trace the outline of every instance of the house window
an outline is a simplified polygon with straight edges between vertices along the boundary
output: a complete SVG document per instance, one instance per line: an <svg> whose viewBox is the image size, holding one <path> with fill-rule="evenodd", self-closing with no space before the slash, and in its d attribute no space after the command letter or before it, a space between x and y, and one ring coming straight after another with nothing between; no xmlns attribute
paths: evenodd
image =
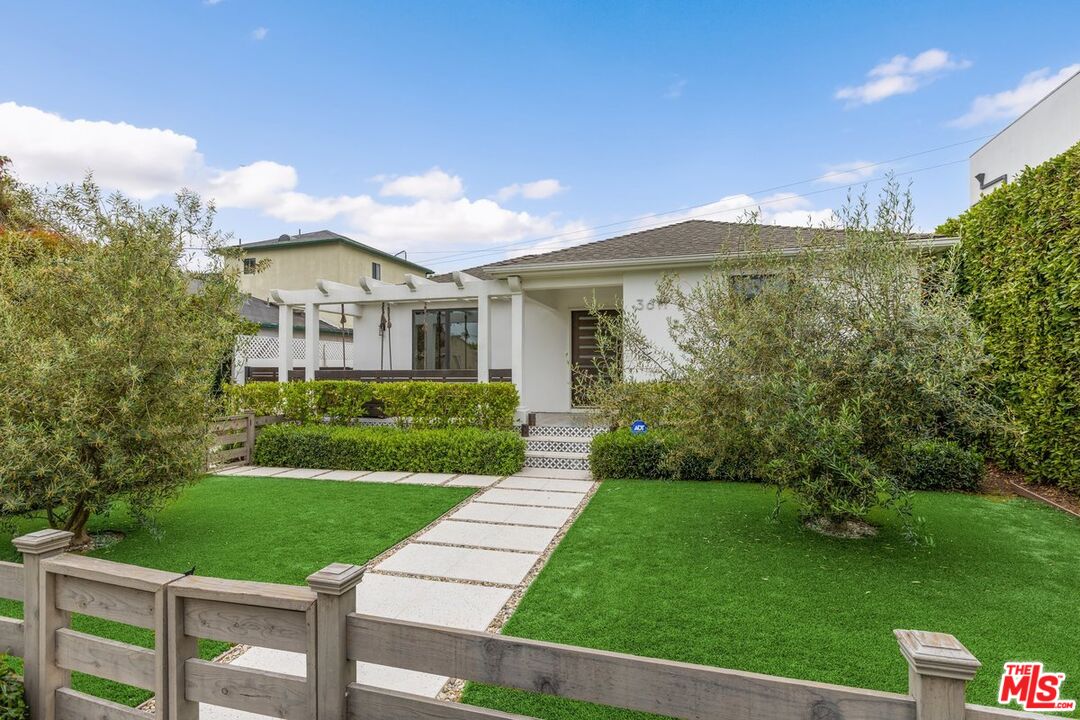
<svg viewBox="0 0 1080 720"><path fill-rule="evenodd" d="M257 259L253 258L243 258L243 274L255 274L257 267Z"/></svg>
<svg viewBox="0 0 1080 720"><path fill-rule="evenodd" d="M381 280L381 263L376 262L372 262L371 267L371 278L375 280Z"/></svg>
<svg viewBox="0 0 1080 720"><path fill-rule="evenodd" d="M745 275L734 275L730 277L730 287L733 294L739 299L748 301L753 299L762 292L766 285L774 283L779 279L779 276L774 274L749 274Z"/></svg>
<svg viewBox="0 0 1080 720"><path fill-rule="evenodd" d="M477 368L477 357L478 317L476 309L440 309L413 311L413 370L472 370Z"/></svg>

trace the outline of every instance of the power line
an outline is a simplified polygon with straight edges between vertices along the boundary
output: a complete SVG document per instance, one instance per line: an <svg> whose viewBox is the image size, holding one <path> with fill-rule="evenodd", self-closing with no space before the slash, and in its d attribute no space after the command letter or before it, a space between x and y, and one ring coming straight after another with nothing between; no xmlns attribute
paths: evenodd
<svg viewBox="0 0 1080 720"><path fill-rule="evenodd" d="M707 207L718 200L650 214L604 224L507 243L492 247L469 250L445 250L428 252L446 252L446 255L428 259L424 262L434 263L465 258L470 256L481 257L518 246L586 233L590 234L600 230ZM746 194L753 196L827 179L841 172L857 172L945 150L983 140L994 134L987 134L965 140L920 151L877 162L857 166L840 171L832 171L816 177L782 184L752 191ZM843 185L798 195L789 195L776 201L808 196L836 190ZM897 174L906 175L963 161L957 160L946 164ZM775 201L762 201L740 209L748 209ZM415 255L425 251L414 251ZM718 212L730 211L726 209Z"/></svg>
<svg viewBox="0 0 1080 720"><path fill-rule="evenodd" d="M511 243L492 248L484 248L463 252L459 254L426 260L425 262L434 263L461 259L467 256L470 261L487 256L501 253L514 246L531 243L535 243L583 232L591 232L611 225L601 225L594 228L589 228ZM745 210L752 210L761 206L835 191L842 188L838 186L799 194L793 194L731 208L725 208L684 217L681 221L705 218L715 215ZM969 158L961 158L947 162L893 174L895 178L933 170L966 162ZM861 184L867 185L885 180L887 175L864 180ZM642 219L654 218L682 211L666 211L666 212L643 216ZM627 232L637 232L645 230L648 226L629 228ZM712 202L690 207L690 209L704 208L716 203ZM552 251L566 248L551 248Z"/></svg>

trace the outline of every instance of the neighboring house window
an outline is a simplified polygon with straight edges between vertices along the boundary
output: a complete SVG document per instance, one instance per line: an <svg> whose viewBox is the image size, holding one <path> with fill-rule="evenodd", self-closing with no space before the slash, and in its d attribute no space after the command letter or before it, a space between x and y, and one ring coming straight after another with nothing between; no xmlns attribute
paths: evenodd
<svg viewBox="0 0 1080 720"><path fill-rule="evenodd" d="M751 300L759 294L760 294L767 284L776 282L779 276L772 274L749 274L747 275L732 275L730 278L730 287L735 296L743 300Z"/></svg>
<svg viewBox="0 0 1080 720"><path fill-rule="evenodd" d="M413 370L471 370L477 368L477 350L478 318L476 309L440 309L413 311Z"/></svg>
<svg viewBox="0 0 1080 720"><path fill-rule="evenodd" d="M243 258L243 270L244 274L255 274L257 267L257 259L253 258Z"/></svg>
<svg viewBox="0 0 1080 720"><path fill-rule="evenodd" d="M372 262L371 267L371 278L375 280L381 280L381 264L377 262Z"/></svg>

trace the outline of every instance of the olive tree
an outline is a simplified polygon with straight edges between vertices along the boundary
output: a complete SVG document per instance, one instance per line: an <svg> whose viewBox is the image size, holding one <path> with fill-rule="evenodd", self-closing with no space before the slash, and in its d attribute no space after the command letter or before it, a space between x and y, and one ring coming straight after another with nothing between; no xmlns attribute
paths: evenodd
<svg viewBox="0 0 1080 720"><path fill-rule="evenodd" d="M675 430L680 440L671 453L673 460L705 459L713 475L762 480L792 493L809 523L828 532L858 532L872 507L891 507L910 517L910 497L896 480L908 448L921 439L947 439L969 444L998 423L998 409L988 392L988 365L981 334L952 288L950 260L911 234L910 196L890 181L875 208L861 195L836 214L836 228L803 230L803 249L794 255L768 251L752 240L743 251L721 259L703 280L689 287L670 275L659 283L657 298L670 308L669 337L660 342L643 334L633 315L601 320L601 343L620 346L619 359L592 392L602 418L614 424L640 413ZM649 383L624 381L624 368L629 377Z"/></svg>
<svg viewBox="0 0 1080 720"><path fill-rule="evenodd" d="M188 191L177 194L175 206L147 208L120 195L105 196L92 180L47 191L20 184L0 161L0 513L7 517L39 514L85 541L87 519L121 499L139 516L157 508L202 472L210 438L208 421L217 408L213 386L242 326L238 285L214 250L222 247L226 238L213 227L213 208ZM194 248L203 261L198 273L190 269Z"/></svg>

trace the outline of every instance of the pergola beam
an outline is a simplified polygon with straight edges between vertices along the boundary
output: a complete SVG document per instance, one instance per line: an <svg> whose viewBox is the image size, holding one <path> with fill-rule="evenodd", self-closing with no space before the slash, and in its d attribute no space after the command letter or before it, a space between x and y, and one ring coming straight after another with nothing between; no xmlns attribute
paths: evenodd
<svg viewBox="0 0 1080 720"><path fill-rule="evenodd" d="M460 288L454 283L439 283L425 280L424 284L415 284L415 289L411 289L406 285L372 285L368 293L361 287L322 280L322 290L315 288L307 290L271 290L271 296L278 304L297 305L308 305L363 304L377 302L395 302L451 300L477 297L481 294L500 296L511 294L510 286L503 280L482 280L463 282Z"/></svg>

